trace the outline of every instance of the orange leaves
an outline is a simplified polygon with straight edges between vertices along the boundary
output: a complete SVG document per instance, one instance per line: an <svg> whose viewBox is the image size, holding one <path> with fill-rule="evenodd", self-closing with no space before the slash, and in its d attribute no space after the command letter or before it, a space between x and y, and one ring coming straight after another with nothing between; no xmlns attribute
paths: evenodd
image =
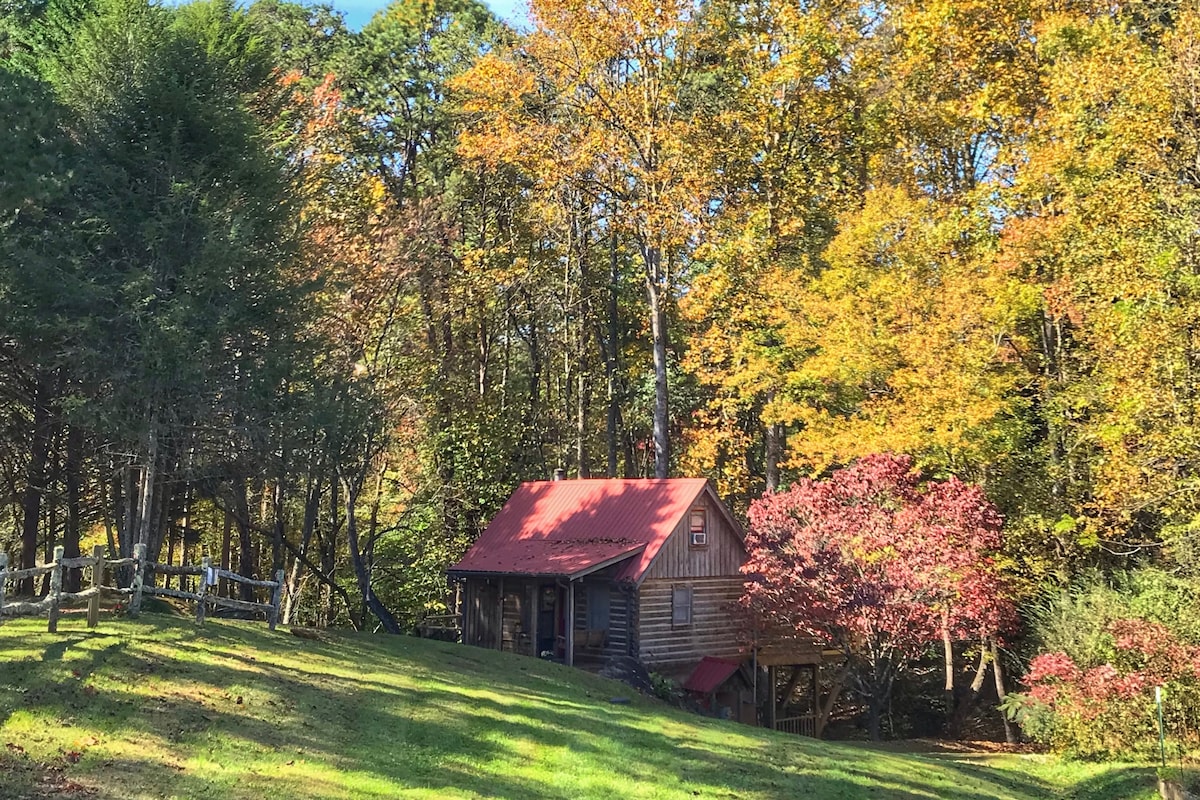
<svg viewBox="0 0 1200 800"><path fill-rule="evenodd" d="M549 155L544 151L553 141L540 124L527 113L529 106L538 103L538 90L535 74L512 60L491 52L483 56L469 69L452 80L449 86L462 97L461 110L472 123L459 136L459 152L466 158L480 161L492 170L503 164L517 164L529 169L536 169Z"/></svg>

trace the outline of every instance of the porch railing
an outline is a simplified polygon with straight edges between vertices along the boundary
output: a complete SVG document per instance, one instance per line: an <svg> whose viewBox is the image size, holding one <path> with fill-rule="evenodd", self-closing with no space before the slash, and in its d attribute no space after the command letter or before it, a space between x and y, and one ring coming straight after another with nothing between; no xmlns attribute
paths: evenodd
<svg viewBox="0 0 1200 800"><path fill-rule="evenodd" d="M813 714L806 714L804 715L782 718L776 720L776 730L796 735L811 737L815 737L815 718Z"/></svg>

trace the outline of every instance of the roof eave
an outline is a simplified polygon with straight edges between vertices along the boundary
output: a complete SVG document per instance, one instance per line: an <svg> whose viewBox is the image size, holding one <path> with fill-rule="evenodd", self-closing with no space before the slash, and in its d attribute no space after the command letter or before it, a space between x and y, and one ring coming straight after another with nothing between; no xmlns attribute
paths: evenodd
<svg viewBox="0 0 1200 800"><path fill-rule="evenodd" d="M614 556L572 572L531 572L455 569L447 570L448 578L455 579L477 577L517 577L540 578L561 578L569 580L577 580L639 554L644 551L646 545L642 543Z"/></svg>

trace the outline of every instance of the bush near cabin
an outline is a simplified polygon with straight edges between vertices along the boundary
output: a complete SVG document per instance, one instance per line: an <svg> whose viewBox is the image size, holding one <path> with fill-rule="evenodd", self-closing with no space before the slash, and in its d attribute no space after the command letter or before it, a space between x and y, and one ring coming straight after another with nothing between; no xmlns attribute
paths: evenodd
<svg viewBox="0 0 1200 800"><path fill-rule="evenodd" d="M1098 578L1047 603L1034 618L1035 633L1042 641L1042 651L1031 660L1024 694L1011 694L1005 707L1029 737L1063 754L1092 760L1157 755L1158 741L1155 687L1164 689L1164 721L1169 737L1181 745L1196 743L1196 720L1200 714L1200 619L1191 607L1197 582L1148 568L1103 580Z"/></svg>

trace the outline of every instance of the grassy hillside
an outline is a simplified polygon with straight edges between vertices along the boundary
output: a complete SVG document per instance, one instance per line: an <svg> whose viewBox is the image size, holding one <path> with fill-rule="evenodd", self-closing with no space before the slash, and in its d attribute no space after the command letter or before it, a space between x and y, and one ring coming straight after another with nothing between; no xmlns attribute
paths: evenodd
<svg viewBox="0 0 1200 800"><path fill-rule="evenodd" d="M560 798L936 798L950 800L985 798L1151 798L1152 770L1067 764L1036 756L956 757L902 754L860 746L828 744L690 716L634 694L628 706L608 702L615 696L632 696L624 686L563 667L526 658L418 639L341 635L316 643L250 624L212 621L201 631L184 619L145 614L140 621L106 619L91 633L75 618L64 620L57 635L46 634L44 621L20 620L0 624L0 797L177 798L342 798L441 797Z"/></svg>

